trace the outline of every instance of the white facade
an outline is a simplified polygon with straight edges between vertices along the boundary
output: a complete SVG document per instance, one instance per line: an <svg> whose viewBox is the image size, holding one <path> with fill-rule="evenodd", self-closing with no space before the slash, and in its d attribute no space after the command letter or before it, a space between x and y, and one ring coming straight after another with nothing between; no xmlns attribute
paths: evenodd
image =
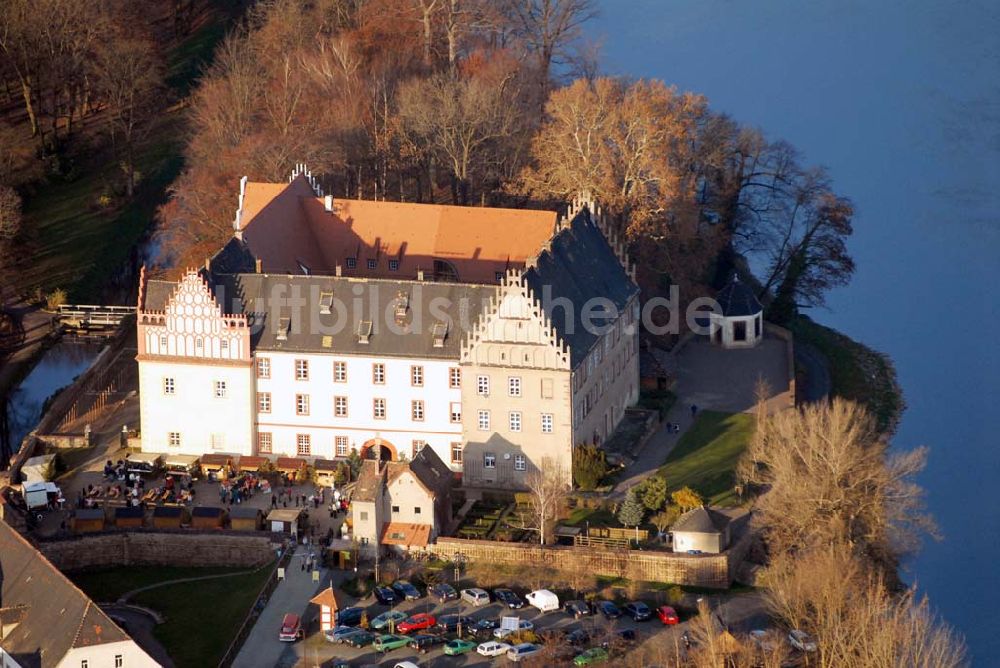
<svg viewBox="0 0 1000 668"><path fill-rule="evenodd" d="M130 640L84 647L72 648L57 665L60 668L80 668L84 666L88 668L114 668L118 666L125 668L157 668L161 665L155 661L138 646L134 641Z"/></svg>
<svg viewBox="0 0 1000 668"><path fill-rule="evenodd" d="M254 388L248 327L245 317L224 315L204 280L192 270L182 278L162 312L141 311L138 315L137 333L140 395L140 418L144 451L152 452L199 455L210 452L252 455L254 443L253 431Z"/></svg>
<svg viewBox="0 0 1000 668"><path fill-rule="evenodd" d="M721 345L725 348L748 348L756 346L764 337L763 318L762 311L755 314L742 316L726 316L714 313L710 314L710 336L712 341Z"/></svg>
<svg viewBox="0 0 1000 668"><path fill-rule="evenodd" d="M331 458L347 456L353 448L362 453L377 440L393 453L393 460L403 456L412 458L417 448L428 446L446 463L451 461L451 444L462 441L462 423L452 420L453 414L461 416L461 388L453 386L453 374L459 373L458 360L395 358L260 350L256 355L256 409L257 450L259 454ZM303 437L308 437L309 451L303 450Z"/></svg>

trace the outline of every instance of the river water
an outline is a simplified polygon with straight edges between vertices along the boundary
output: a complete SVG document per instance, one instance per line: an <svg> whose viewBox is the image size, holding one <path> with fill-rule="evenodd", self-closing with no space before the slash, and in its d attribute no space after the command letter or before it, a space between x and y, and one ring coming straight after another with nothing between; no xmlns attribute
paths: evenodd
<svg viewBox="0 0 1000 668"><path fill-rule="evenodd" d="M9 397L8 410L11 443L14 453L18 450L22 440L37 424L41 417L44 402L58 390L72 383L75 378L88 369L98 356L101 346L92 342L81 341L65 338L46 352L43 357L19 386Z"/></svg>
<svg viewBox="0 0 1000 668"><path fill-rule="evenodd" d="M798 146L807 162L829 167L838 190L858 206L851 249L859 268L850 286L831 295L829 309L811 315L892 356L909 406L894 441L898 447L931 446L931 459L922 480L945 540L930 544L908 566L907 577L927 593L936 608L965 634L977 665L989 665L1000 655L1000 575L1000 509L996 487L1000 477L1000 412L993 403L1000 395L998 354L1000 254L1000 3L987 0L757 0L603 0L601 16L590 29L603 37L608 73L658 78L707 96L714 108Z"/></svg>

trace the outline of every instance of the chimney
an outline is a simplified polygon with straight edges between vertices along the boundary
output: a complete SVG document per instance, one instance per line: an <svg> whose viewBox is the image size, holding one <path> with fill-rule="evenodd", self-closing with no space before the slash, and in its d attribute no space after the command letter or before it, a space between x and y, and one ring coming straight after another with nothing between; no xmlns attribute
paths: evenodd
<svg viewBox="0 0 1000 668"><path fill-rule="evenodd" d="M325 205L325 212L333 212L333 195L326 195L324 199Z"/></svg>
<svg viewBox="0 0 1000 668"><path fill-rule="evenodd" d="M204 263L204 268L207 273L210 269L210 258L206 257Z"/></svg>
<svg viewBox="0 0 1000 668"><path fill-rule="evenodd" d="M255 273L259 274L262 273L262 260L259 258L255 258Z"/></svg>
<svg viewBox="0 0 1000 668"><path fill-rule="evenodd" d="M417 272L417 280L420 281L424 281L424 272L422 269L418 269Z"/></svg>
<svg viewBox="0 0 1000 668"><path fill-rule="evenodd" d="M342 266L338 263L335 267L335 276L337 277L341 277L342 275Z"/></svg>

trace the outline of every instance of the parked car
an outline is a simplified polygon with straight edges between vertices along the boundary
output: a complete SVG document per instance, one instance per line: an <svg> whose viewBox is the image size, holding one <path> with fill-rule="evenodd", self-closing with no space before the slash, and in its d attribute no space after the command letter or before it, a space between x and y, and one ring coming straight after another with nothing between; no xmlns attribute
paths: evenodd
<svg viewBox="0 0 1000 668"><path fill-rule="evenodd" d="M437 617L437 629L442 632L456 632L460 621L464 631L466 628L472 628L476 623L475 619L469 616L449 614Z"/></svg>
<svg viewBox="0 0 1000 668"><path fill-rule="evenodd" d="M279 631L279 640L283 642L293 642L303 637L304 632L301 626L301 621L299 615L292 613L288 613L284 615Z"/></svg>
<svg viewBox="0 0 1000 668"><path fill-rule="evenodd" d="M418 600L421 596L420 592L413 584L406 580L398 580L392 584L392 588L398 597L405 600Z"/></svg>
<svg viewBox="0 0 1000 668"><path fill-rule="evenodd" d="M372 643L373 648L378 652L386 652L406 646L409 641L408 637L401 635L387 634L378 636Z"/></svg>
<svg viewBox="0 0 1000 668"><path fill-rule="evenodd" d="M411 616L398 624L396 628L398 633L405 634L415 631L428 629L436 626L436 620L433 615L426 613L419 613Z"/></svg>
<svg viewBox="0 0 1000 668"><path fill-rule="evenodd" d="M394 664L393 668L420 668L416 663L409 661L402 661ZM333 668L337 668L335 665Z"/></svg>
<svg viewBox="0 0 1000 668"><path fill-rule="evenodd" d="M530 643L522 643L513 647L508 651L507 656L508 659L514 662L519 662L537 653L542 649L541 645Z"/></svg>
<svg viewBox="0 0 1000 668"><path fill-rule="evenodd" d="M423 654L431 650L435 645L443 643L448 639L443 636L430 634L416 634L411 636L407 646Z"/></svg>
<svg viewBox="0 0 1000 668"><path fill-rule="evenodd" d="M572 600L565 603L563 607L566 613L577 619L591 614L591 610L589 606L585 601L579 600Z"/></svg>
<svg viewBox="0 0 1000 668"><path fill-rule="evenodd" d="M391 587L378 586L374 589L373 593L378 602L384 605L392 605L400 600Z"/></svg>
<svg viewBox="0 0 1000 668"><path fill-rule="evenodd" d="M390 610L379 615L370 621L370 628L377 630L387 627L392 623L397 624L407 618L407 614L401 611L395 610Z"/></svg>
<svg viewBox="0 0 1000 668"><path fill-rule="evenodd" d="M593 648L585 651L574 658L573 663L577 666L587 666L606 662L610 658L607 650L603 648Z"/></svg>
<svg viewBox="0 0 1000 668"><path fill-rule="evenodd" d="M512 590L505 588L494 589L493 594L496 601L500 602L510 609L519 609L523 607L524 603L522 599Z"/></svg>
<svg viewBox="0 0 1000 668"><path fill-rule="evenodd" d="M530 592L526 597L529 604L543 612L555 611L559 609L559 601L557 595L550 591L545 589L541 589Z"/></svg>
<svg viewBox="0 0 1000 668"><path fill-rule="evenodd" d="M534 629L534 625L530 620L518 620L518 625L517 629L512 629L498 628L493 631L493 635L497 640L502 640L512 634L515 633Z"/></svg>
<svg viewBox="0 0 1000 668"><path fill-rule="evenodd" d="M647 621L652 617L652 610L644 603L640 601L634 601L626 604L622 609L623 613L629 616L636 622Z"/></svg>
<svg viewBox="0 0 1000 668"><path fill-rule="evenodd" d="M607 619L619 619L622 615L621 611L612 601L601 601L597 603L597 610Z"/></svg>
<svg viewBox="0 0 1000 668"><path fill-rule="evenodd" d="M588 643L593 636L592 632L586 629L577 629L567 634L566 640L569 644L576 645L583 645Z"/></svg>
<svg viewBox="0 0 1000 668"><path fill-rule="evenodd" d="M364 613L364 609L360 607L347 607L336 612L336 624L340 626L356 626L359 624Z"/></svg>
<svg viewBox="0 0 1000 668"><path fill-rule="evenodd" d="M497 621L488 618L476 619L473 624L468 627L468 631L476 638L488 638L492 635L492 631L497 627ZM463 624L463 631L467 630Z"/></svg>
<svg viewBox="0 0 1000 668"><path fill-rule="evenodd" d="M346 636L359 631L356 627L346 626L337 626L332 629L324 631L324 636L328 642L339 643L343 643L345 635Z"/></svg>
<svg viewBox="0 0 1000 668"><path fill-rule="evenodd" d="M488 592L480 588L469 588L461 590L461 600L476 607L490 604L490 598Z"/></svg>
<svg viewBox="0 0 1000 668"><path fill-rule="evenodd" d="M675 625L679 623L679 617L674 608L670 606L661 606L657 608L657 615L660 621L665 625Z"/></svg>
<svg viewBox="0 0 1000 668"><path fill-rule="evenodd" d="M446 642L444 648L444 654L450 656L456 656L464 654L468 652L476 647L476 643L466 640L457 639Z"/></svg>
<svg viewBox="0 0 1000 668"><path fill-rule="evenodd" d="M343 642L351 647L360 648L368 647L377 638L376 634L361 629L359 632L346 636Z"/></svg>
<svg viewBox="0 0 1000 668"><path fill-rule="evenodd" d="M445 583L441 583L431 586L428 590L428 595L436 598L439 602L443 603L449 600L458 600L458 592L449 584Z"/></svg>
<svg viewBox="0 0 1000 668"><path fill-rule="evenodd" d="M489 641L480 644L477 648L477 653L483 656L490 657L503 656L513 647L505 642Z"/></svg>
<svg viewBox="0 0 1000 668"><path fill-rule="evenodd" d="M636 634L634 629L617 629L610 637L606 639L601 643L601 647L607 650L614 646L618 646L627 643L633 642L636 638Z"/></svg>
<svg viewBox="0 0 1000 668"><path fill-rule="evenodd" d="M814 639L806 632L798 629L793 629L788 635L789 643L796 649L803 652L813 653L817 651L817 645Z"/></svg>

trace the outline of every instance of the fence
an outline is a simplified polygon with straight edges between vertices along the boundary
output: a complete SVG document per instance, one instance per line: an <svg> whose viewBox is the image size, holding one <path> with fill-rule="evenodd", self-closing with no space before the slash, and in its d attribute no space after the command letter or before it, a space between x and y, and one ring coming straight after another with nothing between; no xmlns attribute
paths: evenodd
<svg viewBox="0 0 1000 668"><path fill-rule="evenodd" d="M281 556L273 566L271 575L265 582L256 598L254 607L249 611L236 635L218 664L219 668L227 668L232 665L239 652L253 628L261 612L278 584L276 573L279 568L286 568L290 562L292 552L286 544L283 548Z"/></svg>

